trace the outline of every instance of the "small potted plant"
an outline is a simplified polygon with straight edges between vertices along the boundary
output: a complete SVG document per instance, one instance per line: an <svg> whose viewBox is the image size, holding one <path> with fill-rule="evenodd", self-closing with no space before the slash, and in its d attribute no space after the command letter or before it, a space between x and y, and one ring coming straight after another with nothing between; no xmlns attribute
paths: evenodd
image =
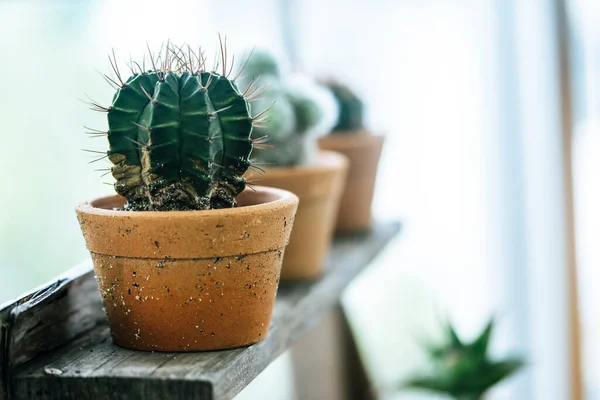
<svg viewBox="0 0 600 400"><path fill-rule="evenodd" d="M493 320L491 320L481 334L471 344L461 341L453 327L448 323L446 331L446 343L440 346L430 346L427 350L432 362L431 372L412 378L405 383L404 388L422 389L447 395L457 400L482 400L485 393L493 386L514 373L522 367L524 363L521 359L513 358L502 360L491 360L487 355L489 343L493 328Z"/></svg>
<svg viewBox="0 0 600 400"><path fill-rule="evenodd" d="M115 76L106 78L117 87L109 108L93 104L94 109L108 113L108 130L92 130L92 137L107 137L110 149L101 156L113 163L109 170L116 181L114 187L118 195L100 198L79 205L76 211L90 253L114 341L121 346L134 349L157 351L190 351L232 348L255 343L267 335L279 279L284 250L289 238L298 201L296 196L283 190L261 187L248 190L243 175L251 164L249 157L253 147L251 136L253 125L260 116L251 115L245 92L230 78L226 50L221 46L219 72L206 70L205 55L188 47L184 50L168 44L160 55L151 53L145 59L151 65L133 64L136 69L128 79L123 79L113 57L112 63Z"/></svg>
<svg viewBox="0 0 600 400"><path fill-rule="evenodd" d="M340 232L362 231L370 228L372 223L371 208L378 166L384 140L384 136L371 133L365 129L363 121L364 113L363 101L348 87L336 81L329 81L325 84L331 89L339 106L339 116L335 125L330 134L320 138L319 145L321 149L332 150L343 154L349 159L350 165L346 184L339 211L336 229Z"/></svg>
<svg viewBox="0 0 600 400"><path fill-rule="evenodd" d="M264 93L256 92L257 101L250 104L253 112L269 107L269 115L254 132L256 141L268 139L268 144L273 149L259 149L255 156L265 170L263 174L252 171L250 179L258 179L261 184L291 191L299 197L300 201L293 232L286 253L282 270L282 280L315 278L323 274L326 256L332 237L347 170L347 160L342 155L332 152L318 151L317 138L332 128L337 112L335 102L330 92L324 87L306 76L284 74L273 55L265 51L254 51L245 69L245 78L254 82L258 79L265 88Z"/></svg>

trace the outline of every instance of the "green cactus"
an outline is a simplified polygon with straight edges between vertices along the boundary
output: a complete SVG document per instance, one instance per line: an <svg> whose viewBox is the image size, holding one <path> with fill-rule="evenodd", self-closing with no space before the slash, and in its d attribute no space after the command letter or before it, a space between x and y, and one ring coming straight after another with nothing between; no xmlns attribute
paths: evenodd
<svg viewBox="0 0 600 400"><path fill-rule="evenodd" d="M116 181L114 185L116 192L127 199L126 210L201 210L236 206L235 197L247 186L243 175L250 166L249 156L253 148L251 137L254 121L261 116L252 117L245 94L240 93L234 81L228 78L226 52L221 45L222 73L205 71L205 59L198 49L198 55L188 47L187 52L168 44L163 59L150 53L152 70L141 68L126 81L122 80L115 60L110 62L118 79L110 80L118 86L110 107L96 109L107 112L109 129L106 133L109 143L108 158L113 164L111 171Z"/></svg>
<svg viewBox="0 0 600 400"><path fill-rule="evenodd" d="M332 92L339 107L339 116L335 126L334 127L332 133L337 134L341 134L357 130L363 129L364 127L363 119L364 115L364 105L361 99L347 86L335 81L329 81L326 84Z"/></svg>
<svg viewBox="0 0 600 400"><path fill-rule="evenodd" d="M452 326L448 324L446 330L447 340L443 346L430 346L427 350L432 361L433 369L432 373L410 379L403 387L423 389L449 395L458 400L480 400L485 392L502 380L515 372L524 365L523 360L514 358L497 361L492 361L487 357L488 346L493 328L493 321L491 319L481 334L471 343L462 343Z"/></svg>
<svg viewBox="0 0 600 400"><path fill-rule="evenodd" d="M326 133L330 129L337 114L337 110L333 97L327 89L310 79L297 76L284 75L275 57L269 52L262 50L253 52L244 70L246 83L250 84L249 79L255 79L259 78L266 91L258 94L256 100L251 102L251 108L253 112L270 105L268 120L258 125L255 131L255 137L268 136L270 145L275 148L268 151L256 151L255 158L262 163L283 166L300 165L310 163L316 154L316 136Z"/></svg>
<svg viewBox="0 0 600 400"><path fill-rule="evenodd" d="M262 75L260 78L260 84L264 88L263 93L257 93L250 105L252 112L264 109L269 108L268 117L266 121L258 125L254 132L255 135L268 135L270 139L283 138L291 136L295 134L296 124L296 111L292 103L289 99L286 91L279 78L269 75Z"/></svg>
<svg viewBox="0 0 600 400"><path fill-rule="evenodd" d="M286 94L294 110L296 123L295 133L302 135L318 125L325 117L324 115L325 111L323 106L318 97L319 93L315 93L315 84L308 80L300 84L296 84L288 83Z"/></svg>
<svg viewBox="0 0 600 400"><path fill-rule="evenodd" d="M263 49L254 49L245 55L245 59L248 60L244 68L244 76L250 79L254 79L259 76L266 77L272 77L279 78L281 75L281 69L279 63L272 53Z"/></svg>

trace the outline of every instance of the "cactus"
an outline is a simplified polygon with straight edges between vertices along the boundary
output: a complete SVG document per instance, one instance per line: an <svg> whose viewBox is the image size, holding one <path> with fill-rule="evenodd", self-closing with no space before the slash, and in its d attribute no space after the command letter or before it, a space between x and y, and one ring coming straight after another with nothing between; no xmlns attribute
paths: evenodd
<svg viewBox="0 0 600 400"><path fill-rule="evenodd" d="M251 106L252 110L259 110L271 104L268 120L257 126L255 133L256 137L268 135L269 143L274 149L267 151L258 151L255 156L261 163L285 166L306 164L312 162L317 149L316 136L326 133L331 128L337 115L336 104L328 90L311 79L300 76L283 75L275 57L266 51L254 51L249 60L244 70L246 79L256 79L260 76L260 82L266 89Z"/></svg>
<svg viewBox="0 0 600 400"><path fill-rule="evenodd" d="M523 366L523 361L519 359L508 359L500 361L492 361L487 357L488 346L493 328L493 320L490 320L483 332L471 343L463 343L449 323L446 328L447 342L444 346L431 346L428 350L429 355L433 362L433 373L414 378L405 383L405 387L423 389L449 395L458 400L480 400L485 392L502 380L515 372Z"/></svg>
<svg viewBox="0 0 600 400"><path fill-rule="evenodd" d="M357 130L363 129L364 105L360 98L347 86L335 81L326 82L326 84L332 92L339 107L339 116L335 126L334 127L332 133L345 133Z"/></svg>
<svg viewBox="0 0 600 400"><path fill-rule="evenodd" d="M244 68L244 76L254 79L259 76L266 77L273 77L279 79L281 76L281 68L277 60L272 53L263 49L254 50L247 53L244 58L248 60Z"/></svg>
<svg viewBox="0 0 600 400"><path fill-rule="evenodd" d="M148 70L136 63L138 70L127 81L122 80L114 55L111 63L117 79L106 78L117 86L111 106L106 108L93 103L95 110L107 112L109 129L104 134L108 137L109 149L106 154L113 165L110 170L116 181L114 185L116 192L127 199L126 210L201 210L236 206L235 198L246 186L244 174L251 165L249 158L253 148L251 137L254 121L262 121L262 112L253 118L250 113L247 97L248 93L240 93L233 79L229 79L226 52L221 42L221 73L206 70L204 57L199 48L198 54L188 47L187 51L168 44L163 57L150 54L152 69ZM91 131L96 137L100 131Z"/></svg>

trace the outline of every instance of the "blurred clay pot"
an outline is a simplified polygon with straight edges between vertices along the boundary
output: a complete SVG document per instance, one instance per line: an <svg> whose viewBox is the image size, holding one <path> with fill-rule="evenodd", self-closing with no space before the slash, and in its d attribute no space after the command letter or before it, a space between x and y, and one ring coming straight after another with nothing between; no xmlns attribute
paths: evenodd
<svg viewBox="0 0 600 400"><path fill-rule="evenodd" d="M140 350L171 351L190 351L234 348L255 343L266 337L278 286L283 255L293 224L298 198L290 192L269 188L257 187L245 191L237 198L239 207L201 211L177 211L161 212L117 211L125 203L121 196L103 197L76 207L77 214L93 263L113 339L118 346Z"/></svg>
<svg viewBox="0 0 600 400"><path fill-rule="evenodd" d="M372 226L371 209L379 160L384 142L384 137L380 135L375 135L365 131L350 131L341 133L333 133L319 139L319 147L322 149L336 151L347 157L350 163L345 189L341 202L337 219L336 232L349 232L367 230Z"/></svg>
<svg viewBox="0 0 600 400"><path fill-rule="evenodd" d="M345 157L335 152L319 151L313 164L289 167L277 167L267 168L264 174L251 173L248 180L257 179L261 185L283 189L296 194L300 200L289 244L286 249L281 275L281 280L312 279L323 274L325 261L334 231L336 218L348 167L348 162Z"/></svg>

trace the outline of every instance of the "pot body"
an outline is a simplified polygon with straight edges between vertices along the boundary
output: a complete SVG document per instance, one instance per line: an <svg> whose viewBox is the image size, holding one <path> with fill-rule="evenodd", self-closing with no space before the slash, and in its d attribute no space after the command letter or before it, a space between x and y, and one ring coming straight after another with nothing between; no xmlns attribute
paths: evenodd
<svg viewBox="0 0 600 400"><path fill-rule="evenodd" d="M350 165L336 223L336 232L349 232L367 230L371 228L372 224L371 209L379 161L384 141L384 136L371 134L365 131L358 131L339 134L331 134L319 139L319 148L339 152L348 158Z"/></svg>
<svg viewBox="0 0 600 400"><path fill-rule="evenodd" d="M258 342L267 335L279 279L284 250L289 238L298 202L297 197L289 192L257 186L256 191L247 190L238 196L238 208L200 211L144 212L117 211L125 202L120 196L103 197L77 207L78 218L93 260L95 272L113 338L117 345L138 350L167 351L190 351L234 348Z"/></svg>
<svg viewBox="0 0 600 400"><path fill-rule="evenodd" d="M286 249L281 275L281 280L311 279L324 274L324 264L331 242L340 201L348 168L348 163L345 157L335 152L320 151L313 164L291 167L281 167L267 168L264 174L258 175L254 173L250 179L255 178L260 179L260 184L289 191L297 195L300 200L289 244Z"/></svg>

